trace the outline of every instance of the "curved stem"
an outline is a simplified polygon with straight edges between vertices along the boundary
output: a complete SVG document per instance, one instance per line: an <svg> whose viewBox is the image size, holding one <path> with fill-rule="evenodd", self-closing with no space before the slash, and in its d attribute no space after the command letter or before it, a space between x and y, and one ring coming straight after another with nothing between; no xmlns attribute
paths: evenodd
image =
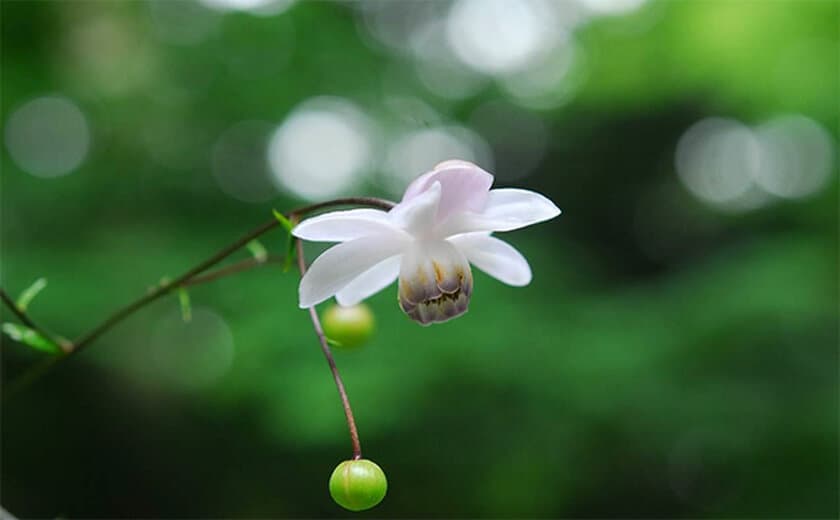
<svg viewBox="0 0 840 520"><path fill-rule="evenodd" d="M308 309L312 323L323 353L328 363L341 399L351 439L353 454L353 460L358 460L362 458L362 454L358 432L349 399L338 369L327 340L314 305ZM298 239L296 239L297 260L299 269L302 277L306 272L306 264L304 256L302 242Z"/></svg>
<svg viewBox="0 0 840 520"><path fill-rule="evenodd" d="M39 333L43 331L37 324L33 322L31 318L26 314L2 288L0 288L0 298L6 305L18 318L23 324Z"/></svg>
<svg viewBox="0 0 840 520"><path fill-rule="evenodd" d="M224 259L243 247L252 240L279 226L279 222L274 218L246 234L189 270L174 280L159 286L150 292L115 312L98 325L75 341L70 353L74 353L80 351L113 326L146 305L169 293L174 289L185 285L193 278ZM390 209L394 204L390 201L369 197L358 197L354 198L342 198L306 206L291 211L288 215L292 217L305 215L318 210L335 206L358 205L377 207L383 209Z"/></svg>
<svg viewBox="0 0 840 520"><path fill-rule="evenodd" d="M270 264L281 264L285 262L285 257L276 255L270 255L263 259L253 258L248 258L221 268L193 277L183 283L181 287L188 287L203 284L242 272Z"/></svg>
<svg viewBox="0 0 840 520"><path fill-rule="evenodd" d="M54 340L62 347L64 354L56 357L56 360L65 358L84 349L115 325L145 306L168 294L177 288L213 280L254 267L255 262L242 262L203 276L199 275L239 250L252 240L278 227L279 223L275 218L249 232L196 265L174 280L159 285L149 292L114 312L89 331L72 342L48 333L41 327L37 327L28 315L19 308L6 292L0 289L0 296L4 302L24 324ZM300 217L322 209L339 206L365 206L388 210L396 204L384 199L369 197L350 197L336 199L297 208L287 213L288 219L297 221ZM35 380L24 372L22 379Z"/></svg>
<svg viewBox="0 0 840 520"><path fill-rule="evenodd" d="M276 219L263 224L213 255L174 280L160 285L145 295L118 310L90 331L79 338L74 343L74 347L70 353L79 352L116 324L146 305L169 293L174 289L182 286L192 278L216 264L247 244L247 243L279 225Z"/></svg>

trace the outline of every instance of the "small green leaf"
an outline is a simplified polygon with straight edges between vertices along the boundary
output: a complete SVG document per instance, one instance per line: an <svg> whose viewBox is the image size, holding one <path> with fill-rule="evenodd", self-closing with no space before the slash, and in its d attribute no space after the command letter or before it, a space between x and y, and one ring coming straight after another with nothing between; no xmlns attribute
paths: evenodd
<svg viewBox="0 0 840 520"><path fill-rule="evenodd" d="M17 307L22 311L26 311L28 306L33 300L47 285L47 280L43 277L36 280L26 289L21 293L16 302Z"/></svg>
<svg viewBox="0 0 840 520"><path fill-rule="evenodd" d="M332 339L328 337L326 339L328 345L335 347L341 348L344 346L341 342Z"/></svg>
<svg viewBox="0 0 840 520"><path fill-rule="evenodd" d="M268 257L268 253L266 249L259 240L253 238L246 246L253 256L258 262L265 262Z"/></svg>
<svg viewBox="0 0 840 520"><path fill-rule="evenodd" d="M283 271L288 272L296 255L295 246L295 241L291 234L289 233L286 248L286 254L285 252Z"/></svg>
<svg viewBox="0 0 840 520"><path fill-rule="evenodd" d="M181 287L178 291L181 312L183 321L187 323L191 321L192 312L191 311L191 304L189 294L185 288Z"/></svg>
<svg viewBox="0 0 840 520"><path fill-rule="evenodd" d="M275 217L289 234L291 232L294 226L292 222L282 213L273 208L273 213Z"/></svg>
<svg viewBox="0 0 840 520"><path fill-rule="evenodd" d="M2 326L2 331L13 340L31 347L37 350L55 354L61 352L61 348L54 342L28 327L13 323L4 323Z"/></svg>
<svg viewBox="0 0 840 520"><path fill-rule="evenodd" d="M296 225L284 215L276 210L272 210L275 217L287 232L286 252L284 262L283 271L287 273L290 268L295 257L295 242L291 232Z"/></svg>

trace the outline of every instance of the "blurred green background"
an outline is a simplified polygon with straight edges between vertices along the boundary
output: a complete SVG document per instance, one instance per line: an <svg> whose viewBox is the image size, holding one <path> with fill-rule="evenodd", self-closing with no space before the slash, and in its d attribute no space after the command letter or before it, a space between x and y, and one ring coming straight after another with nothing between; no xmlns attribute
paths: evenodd
<svg viewBox="0 0 840 520"><path fill-rule="evenodd" d="M335 353L356 412L365 455L384 467L390 483L387 499L367 517L838 517L838 399L837 160L840 3L830 1L499 0L314 2L282 0L2 1L2 288L16 295L41 275L50 283L29 308L34 318L62 335L74 338L161 279L179 273L270 217L270 211L337 196L368 194L397 199L409 180L446 157L474 160L496 174L496 185L533 189L548 195L565 213L551 222L505 235L531 261L533 284L516 290L477 272L470 313L450 323L423 329L399 312L393 286L369 300L379 322L376 337L360 351ZM297 275L273 265L191 289L193 320L183 324L175 295L147 307L2 405L2 506L18 517L346 517L326 492L330 471L351 454L340 402L305 312L296 308ZM3 337L3 388L45 356ZM262 241L280 255L285 241L277 230Z"/></svg>

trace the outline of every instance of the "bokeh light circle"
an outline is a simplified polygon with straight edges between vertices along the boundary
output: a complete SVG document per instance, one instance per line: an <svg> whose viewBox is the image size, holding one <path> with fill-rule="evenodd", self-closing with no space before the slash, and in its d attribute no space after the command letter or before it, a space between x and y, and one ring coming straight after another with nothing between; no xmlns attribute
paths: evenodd
<svg viewBox="0 0 840 520"><path fill-rule="evenodd" d="M744 211L762 206L776 198L801 198L816 193L828 183L834 163L835 148L832 137L818 122L801 115L786 115L752 128L730 119L708 118L697 123L684 133L677 146L676 165L678 176L688 190L699 199L725 210Z"/></svg>
<svg viewBox="0 0 840 520"><path fill-rule="evenodd" d="M464 66L460 59L456 56L447 39L447 24L443 18L426 24L413 30L409 38L411 50L414 54L416 74L421 83L431 92L440 97L447 99L463 99L475 95L485 86L487 79L485 75L470 68Z"/></svg>
<svg viewBox="0 0 840 520"><path fill-rule="evenodd" d="M206 7L220 11L235 11L246 12L253 15L260 16L273 16L281 13L289 9L297 0L199 0L200 3Z"/></svg>
<svg viewBox="0 0 840 520"><path fill-rule="evenodd" d="M689 191L704 202L723 206L730 205L734 208L739 206L738 201L749 194L753 184L752 179L761 163L761 149L758 139L748 127L734 120L719 118L707 118L695 124L685 132L678 143L676 155L676 168L680 179Z"/></svg>
<svg viewBox="0 0 840 520"><path fill-rule="evenodd" d="M11 157L21 169L35 176L47 178L65 175L77 169L88 154L91 140L89 125L83 113L77 105L67 98L56 96L47 96L34 99L17 108L6 121L5 136L5 143Z"/></svg>
<svg viewBox="0 0 840 520"><path fill-rule="evenodd" d="M221 20L221 14L214 10L208 9L196 2L164 0L149 0L147 4L151 25L156 36L165 42L178 45L194 45L206 40L218 27Z"/></svg>
<svg viewBox="0 0 840 520"><path fill-rule="evenodd" d="M791 115L774 119L758 127L756 131L762 147L762 157L761 166L754 173L753 180L764 190L773 195L784 198L795 198L804 197L816 192L826 184L830 176L834 159L834 148L832 138L824 128L813 120L803 116Z"/></svg>
<svg viewBox="0 0 840 520"><path fill-rule="evenodd" d="M275 180L280 187L306 199L320 199L343 193L356 183L365 169L369 167L372 153L371 121L355 104L341 98L320 97L308 100L294 109L276 130L269 141L268 158Z"/></svg>
<svg viewBox="0 0 840 520"><path fill-rule="evenodd" d="M185 322L180 312L170 312L158 321L152 334L150 345L150 355L158 374L168 383L190 389L201 389L214 384L230 370L235 356L233 335L225 320L215 312L205 308L193 307L189 321Z"/></svg>
<svg viewBox="0 0 840 520"><path fill-rule="evenodd" d="M400 136L389 146L384 166L386 188L396 194L401 194L411 180L434 167L437 163L450 159L460 159L475 162L486 170L493 171L493 156L490 148L482 137L471 130L460 126L448 125L407 132Z"/></svg>
<svg viewBox="0 0 840 520"><path fill-rule="evenodd" d="M640 8L648 0L579 0L585 7L598 14L605 15L618 15L627 14Z"/></svg>
<svg viewBox="0 0 840 520"><path fill-rule="evenodd" d="M552 47L556 38L562 34L556 19L556 13L550 3L538 0L520 0L515 2L506 0L458 0L453 6L447 21L447 33L450 44L459 58L468 66L486 74L494 75L513 72L523 68Z"/></svg>

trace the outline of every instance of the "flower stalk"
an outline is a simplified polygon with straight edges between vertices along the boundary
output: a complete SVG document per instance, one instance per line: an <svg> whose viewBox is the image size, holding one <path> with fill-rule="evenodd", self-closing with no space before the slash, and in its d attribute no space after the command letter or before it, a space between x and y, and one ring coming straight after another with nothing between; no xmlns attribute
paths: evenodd
<svg viewBox="0 0 840 520"><path fill-rule="evenodd" d="M347 423L352 445L353 455L353 460L360 460L362 455L359 436L349 399L338 369L331 351L328 344L328 340L319 319L315 306L312 306L307 309L309 313L315 332L334 379L342 404ZM295 239L295 244L297 255L297 263L302 278L306 272L306 263L304 255L302 240Z"/></svg>

